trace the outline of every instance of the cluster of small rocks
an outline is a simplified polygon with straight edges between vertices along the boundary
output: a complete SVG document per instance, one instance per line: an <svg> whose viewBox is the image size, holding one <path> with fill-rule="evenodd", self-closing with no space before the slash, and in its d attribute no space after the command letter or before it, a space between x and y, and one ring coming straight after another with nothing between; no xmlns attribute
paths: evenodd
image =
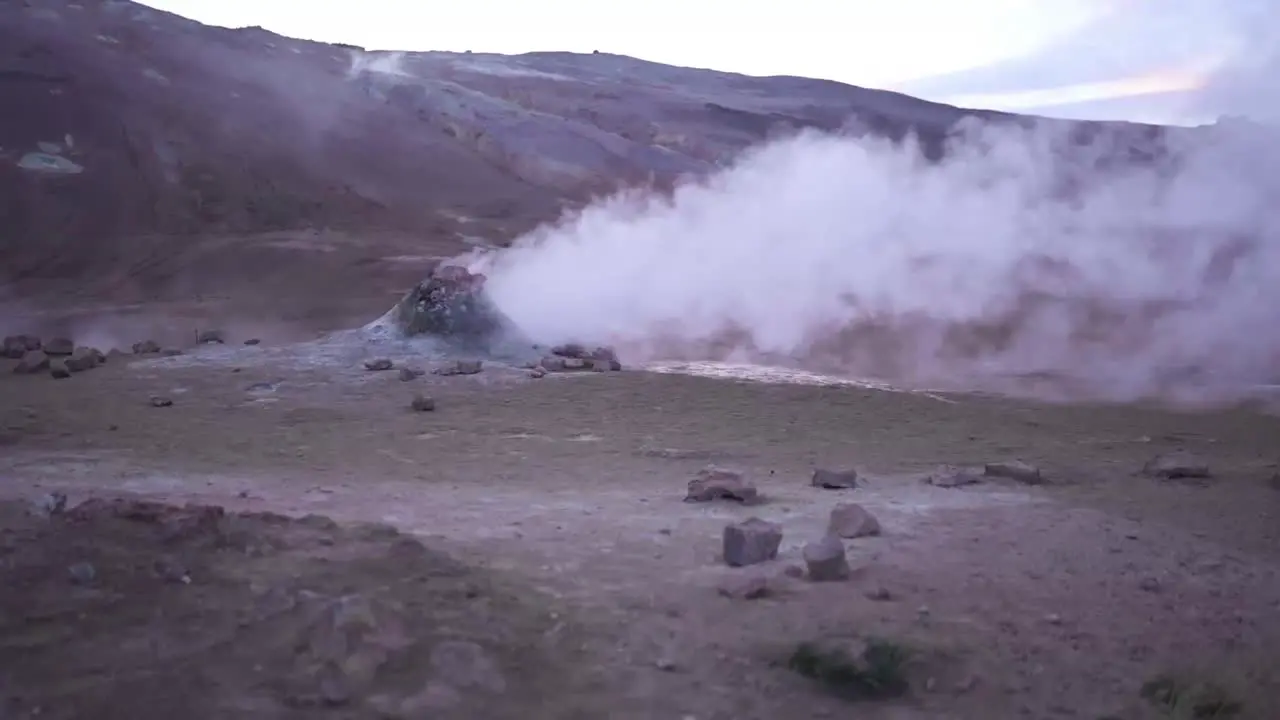
<svg viewBox="0 0 1280 720"><path fill-rule="evenodd" d="M74 373L85 372L107 362L108 355L95 348L75 345L69 338L56 337L43 342L39 337L28 335L6 336L0 348L0 356L19 360L12 370L18 374L30 374L47 373L54 378L61 379L69 378Z"/></svg>
<svg viewBox="0 0 1280 720"><path fill-rule="evenodd" d="M867 509L856 503L842 502L832 508L822 534L815 540L804 545L801 551L804 567L795 573L813 582L830 582L848 579L853 574L846 555L845 541L882 534L880 523ZM780 524L754 516L725 526L722 539L722 558L727 566L741 568L777 560L784 530ZM763 498L756 487L739 471L709 464L688 483L685 502L709 502L725 500L747 505L761 504ZM754 575L744 578L732 578L721 586L720 592L726 596L749 599L766 596L770 592L768 580L761 576ZM810 482L815 488L848 489L857 487L857 473L853 470L823 470L816 470Z"/></svg>
<svg viewBox="0 0 1280 720"><path fill-rule="evenodd" d="M602 346L590 349L580 344L572 343L552 347L549 354L530 366L530 376L538 379L550 373L594 372L615 372L623 369L614 349Z"/></svg>

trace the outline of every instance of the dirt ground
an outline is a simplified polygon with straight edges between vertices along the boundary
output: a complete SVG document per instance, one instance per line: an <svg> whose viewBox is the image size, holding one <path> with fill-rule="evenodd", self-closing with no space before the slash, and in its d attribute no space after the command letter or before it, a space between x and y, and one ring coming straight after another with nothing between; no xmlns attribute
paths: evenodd
<svg viewBox="0 0 1280 720"><path fill-rule="evenodd" d="M5 501L0 549L0 715L18 718L394 717L683 719L860 717L892 719L1164 717L1139 696L1143 682L1168 671L1220 683L1244 706L1239 718L1274 718L1280 690L1280 492L1276 481L1280 419L1245 409L1194 414L1139 407L1051 406L998 398L735 381L633 371L529 378L516 369L488 368L479 375L400 380L396 373L278 363L280 349L268 343L207 364L123 358L65 380L0 371L0 483ZM912 650L907 697L850 705L778 663L801 640L885 638ZM846 542L855 573L845 582L815 583L796 577L803 544L821 537L831 507L853 500L878 517L883 533ZM740 570L720 559L722 527L754 515L783 525L779 560ZM1038 487L997 480L960 488L933 487L920 480L934 466L1012 459L1036 463L1050 481ZM761 505L683 503L686 483L708 462L740 469L768 499ZM1215 477L1205 482L1160 481L1135 474L1150 457L1183 448L1208 459ZM810 488L812 469L853 466L868 477L859 490ZM720 594L727 577L767 575L770 594L750 601ZM57 490L69 496L69 511L43 513L40 499ZM408 400L419 391L437 399L436 412L411 413Z"/></svg>

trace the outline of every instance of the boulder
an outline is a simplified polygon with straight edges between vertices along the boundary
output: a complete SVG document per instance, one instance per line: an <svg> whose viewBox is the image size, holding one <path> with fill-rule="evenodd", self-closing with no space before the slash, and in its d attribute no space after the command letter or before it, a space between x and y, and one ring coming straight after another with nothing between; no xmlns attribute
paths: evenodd
<svg viewBox="0 0 1280 720"><path fill-rule="evenodd" d="M410 409L415 412L433 412L436 408L436 404L434 399L428 396L420 394L415 394L412 399L410 405Z"/></svg>
<svg viewBox="0 0 1280 720"><path fill-rule="evenodd" d="M685 502L707 502L724 499L750 504L759 502L759 495L755 486L746 481L742 473L738 471L714 466L708 466L700 471L696 477L689 482Z"/></svg>
<svg viewBox="0 0 1280 720"><path fill-rule="evenodd" d="M69 339L64 337L54 337L44 344L43 351L50 356L69 356L74 352L75 346L73 342Z"/></svg>
<svg viewBox="0 0 1280 720"><path fill-rule="evenodd" d="M72 373L68 366L66 357L55 357L50 360L49 365L49 371L51 376L56 379L63 379L71 377Z"/></svg>
<svg viewBox="0 0 1280 720"><path fill-rule="evenodd" d="M153 340L145 340L132 345L132 352L139 355L148 354L156 354L161 352L161 346Z"/></svg>
<svg viewBox="0 0 1280 720"><path fill-rule="evenodd" d="M776 558L783 535L782 526L756 517L752 517L741 522L727 525L723 532L723 558L725 563L733 567L742 567L762 563Z"/></svg>
<svg viewBox="0 0 1280 720"><path fill-rule="evenodd" d="M854 489L858 487L859 475L855 469L837 470L823 469L819 468L814 470L811 480L811 486L826 489Z"/></svg>
<svg viewBox="0 0 1280 720"><path fill-rule="evenodd" d="M808 580L815 582L828 582L846 580L851 573L843 543L838 537L828 535L820 540L806 544L801 552L806 565Z"/></svg>
<svg viewBox="0 0 1280 720"><path fill-rule="evenodd" d="M197 344L223 344L225 341L223 333L218 330L206 330L200 332L197 336Z"/></svg>
<svg viewBox="0 0 1280 720"><path fill-rule="evenodd" d="M1163 479L1206 479L1212 476L1207 461L1189 452L1180 450L1158 455L1147 462L1142 469L1142 474L1152 477Z"/></svg>
<svg viewBox="0 0 1280 720"><path fill-rule="evenodd" d="M878 535L882 532L878 520L862 506L854 503L841 503L831 510L828 525L828 534L847 539Z"/></svg>
<svg viewBox="0 0 1280 720"><path fill-rule="evenodd" d="M83 372L92 369L105 362L105 356L99 351L93 348L85 347L77 347L70 356L65 359L65 365L72 372Z"/></svg>
<svg viewBox="0 0 1280 720"><path fill-rule="evenodd" d="M390 370L394 367L393 361L388 358L376 358L365 361L363 364L365 370L373 372L378 372Z"/></svg>
<svg viewBox="0 0 1280 720"><path fill-rule="evenodd" d="M482 372L483 368L483 362L479 360L457 360L457 361L433 370L433 374L444 376L467 375L473 375Z"/></svg>
<svg viewBox="0 0 1280 720"><path fill-rule="evenodd" d="M38 337L27 335L14 335L4 337L2 346L0 346L0 356L11 359L21 359L26 352L36 350L40 350L42 345L41 341Z"/></svg>
<svg viewBox="0 0 1280 720"><path fill-rule="evenodd" d="M1043 474L1038 467L1020 460L1011 460L1002 462L988 463L984 469L984 474L989 477L1008 479L1027 484L1037 485L1043 483Z"/></svg>
<svg viewBox="0 0 1280 720"><path fill-rule="evenodd" d="M952 488L981 483L985 474L985 468L973 468L943 465L927 476L926 481L932 485L945 488Z"/></svg>
<svg viewBox="0 0 1280 720"><path fill-rule="evenodd" d="M43 350L28 350L23 355L16 366L14 368L14 372L20 374L32 374L42 372L49 368L50 358Z"/></svg>

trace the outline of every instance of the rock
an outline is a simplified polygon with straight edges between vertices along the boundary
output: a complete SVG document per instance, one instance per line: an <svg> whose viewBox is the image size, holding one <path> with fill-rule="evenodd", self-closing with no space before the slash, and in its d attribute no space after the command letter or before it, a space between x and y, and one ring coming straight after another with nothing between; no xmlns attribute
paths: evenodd
<svg viewBox="0 0 1280 720"><path fill-rule="evenodd" d="M169 407L173 405L173 400L164 396L151 396L149 400L151 406L156 408Z"/></svg>
<svg viewBox="0 0 1280 720"><path fill-rule="evenodd" d="M125 352L117 348L111 348L106 354L104 358L104 362L109 359L114 358L118 358L127 354Z"/></svg>
<svg viewBox="0 0 1280 720"><path fill-rule="evenodd" d="M947 465L943 465L938 468L925 479L928 483L938 487L951 488L981 483L985 473L985 468L969 468Z"/></svg>
<svg viewBox="0 0 1280 720"><path fill-rule="evenodd" d="M534 368L529 371L529 377L535 379L539 379L545 377L547 373L546 369L539 366Z"/></svg>
<svg viewBox="0 0 1280 720"><path fill-rule="evenodd" d="M425 373L421 370L407 367L401 367L399 371L399 379L403 382L410 382L420 377Z"/></svg>
<svg viewBox="0 0 1280 720"><path fill-rule="evenodd" d="M1191 453L1182 450L1158 455L1147 462L1142 469L1142 474L1152 477L1163 479L1203 479L1210 478L1211 474L1207 462Z"/></svg>
<svg viewBox="0 0 1280 720"><path fill-rule="evenodd" d="M738 600L753 600L763 598L772 594L772 588L767 577L763 575L753 574L742 576L735 574L722 579L717 586L718 593L725 597Z"/></svg>
<svg viewBox="0 0 1280 720"><path fill-rule="evenodd" d="M698 475L689 482L685 502L705 502L724 499L750 504L759 501L759 495L755 486L746 481L742 473L738 471L714 466L709 466L699 471Z"/></svg>
<svg viewBox="0 0 1280 720"><path fill-rule="evenodd" d="M741 522L727 525L723 532L723 558L726 564L733 567L743 567L776 559L783 535L781 525L752 517Z"/></svg>
<svg viewBox="0 0 1280 720"><path fill-rule="evenodd" d="M14 368L14 372L20 374L33 374L48 370L50 362L49 356L41 350L27 350Z"/></svg>
<svg viewBox="0 0 1280 720"><path fill-rule="evenodd" d="M550 349L551 354L562 358L579 359L588 359L590 355L584 345L573 343L568 343L561 345L555 346Z"/></svg>
<svg viewBox="0 0 1280 720"><path fill-rule="evenodd" d="M70 356L66 358L65 363L68 369L73 372L83 372L92 369L105 362L105 356L99 351L93 348L85 347L77 347Z"/></svg>
<svg viewBox="0 0 1280 720"><path fill-rule="evenodd" d="M984 473L987 477L992 477L1012 480L1026 484L1037 485L1044 481L1041 471L1038 467L1020 460L1012 460L1003 462L990 463L985 466Z"/></svg>
<svg viewBox="0 0 1280 720"><path fill-rule="evenodd" d="M0 344L0 356L11 359L21 359L26 352L41 349L41 342L39 338L27 335L14 335L4 337L2 346Z"/></svg>
<svg viewBox="0 0 1280 720"><path fill-rule="evenodd" d="M807 567L808 580L815 582L828 582L846 580L851 572L843 543L838 537L829 535L820 540L806 544L803 549L802 556Z"/></svg>
<svg viewBox="0 0 1280 720"><path fill-rule="evenodd" d="M811 486L826 489L855 489L858 485L859 475L855 469L838 470L822 469L814 469L811 481Z"/></svg>
<svg viewBox="0 0 1280 720"><path fill-rule="evenodd" d="M406 294L394 311L396 324L405 335L412 336L425 334L449 338L455 343L472 349L489 350L495 342L511 340L519 335L510 321L493 304L484 290L486 279L484 275L470 272L464 267L443 265L433 270L431 274Z"/></svg>
<svg viewBox="0 0 1280 720"><path fill-rule="evenodd" d="M69 356L74 352L75 346L73 342L69 339L64 337L57 337L51 339L45 343L43 349L45 353L51 356Z"/></svg>
<svg viewBox="0 0 1280 720"><path fill-rule="evenodd" d="M90 562L78 562L68 566L68 575L73 583L84 585L92 583L96 578L96 569Z"/></svg>
<svg viewBox="0 0 1280 720"><path fill-rule="evenodd" d="M410 405L411 410L415 412L430 412L435 410L436 406L434 399L428 396L417 394L412 399Z"/></svg>
<svg viewBox="0 0 1280 720"><path fill-rule="evenodd" d="M504 692L507 685L498 665L481 646L473 642L450 640L439 643L432 649L429 659L429 664L434 678L452 687L464 690L476 690L498 693Z"/></svg>
<svg viewBox="0 0 1280 720"><path fill-rule="evenodd" d="M260 344L261 340L258 338L251 338L245 340L243 344L246 346L255 346Z"/></svg>
<svg viewBox="0 0 1280 720"><path fill-rule="evenodd" d="M540 362L538 366L549 372L560 372L565 370L565 359L557 356L546 356Z"/></svg>
<svg viewBox="0 0 1280 720"><path fill-rule="evenodd" d="M883 586L876 586L867 591L864 596L870 600L878 602L888 602L894 600L895 596L891 590Z"/></svg>
<svg viewBox="0 0 1280 720"><path fill-rule="evenodd" d="M52 377L56 379L65 379L71 377L72 372L68 366L66 359L59 357L49 361L49 372Z"/></svg>
<svg viewBox="0 0 1280 720"><path fill-rule="evenodd" d="M132 344L132 350L133 354L143 355L148 354L157 354L161 352L161 346L153 340L146 340L141 342Z"/></svg>
<svg viewBox="0 0 1280 720"><path fill-rule="evenodd" d="M170 348L164 348L160 350L160 354L164 357L174 357L183 355L184 353L181 349L169 347Z"/></svg>
<svg viewBox="0 0 1280 720"><path fill-rule="evenodd" d="M479 360L458 360L453 363L433 370L433 374L444 376L467 375L472 375L480 373L483 368L483 362Z"/></svg>
<svg viewBox="0 0 1280 720"><path fill-rule="evenodd" d="M222 332L218 330L205 330L197 334L197 344L224 344L225 340Z"/></svg>
<svg viewBox="0 0 1280 720"><path fill-rule="evenodd" d="M376 358L364 362L363 367L368 371L377 372L390 370L394 367L394 363L389 358Z"/></svg>
<svg viewBox="0 0 1280 720"><path fill-rule="evenodd" d="M34 504L39 513L46 516L51 516L60 514L64 512L68 502L68 498L65 493L58 491L54 491L43 496L37 501Z"/></svg>
<svg viewBox="0 0 1280 720"><path fill-rule="evenodd" d="M592 358L585 361L590 369L596 372L613 372L622 370L622 366L620 362L615 359L596 358Z"/></svg>
<svg viewBox="0 0 1280 720"><path fill-rule="evenodd" d="M828 526L828 534L847 539L880 535L881 527L877 519L861 505L853 503L841 503L831 510Z"/></svg>

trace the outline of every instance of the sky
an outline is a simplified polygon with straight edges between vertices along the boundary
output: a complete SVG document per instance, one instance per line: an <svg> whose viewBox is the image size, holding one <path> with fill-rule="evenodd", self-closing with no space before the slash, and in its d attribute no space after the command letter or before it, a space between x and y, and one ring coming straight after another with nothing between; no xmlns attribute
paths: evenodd
<svg viewBox="0 0 1280 720"><path fill-rule="evenodd" d="M370 50L437 50L512 53L546 50L616 53L664 63L761 75L798 75L902 92L958 105L1071 117L1190 124L1210 122L1222 115L1252 113L1236 92L1206 92L1221 76L1233 74L1280 47L1280 3L1269 0L935 0L785 0L653 0L628 4L596 0L472 0L468 3L377 0L320 3L291 0L146 0L144 4L212 24L233 27L258 26L291 37L358 45Z"/></svg>

